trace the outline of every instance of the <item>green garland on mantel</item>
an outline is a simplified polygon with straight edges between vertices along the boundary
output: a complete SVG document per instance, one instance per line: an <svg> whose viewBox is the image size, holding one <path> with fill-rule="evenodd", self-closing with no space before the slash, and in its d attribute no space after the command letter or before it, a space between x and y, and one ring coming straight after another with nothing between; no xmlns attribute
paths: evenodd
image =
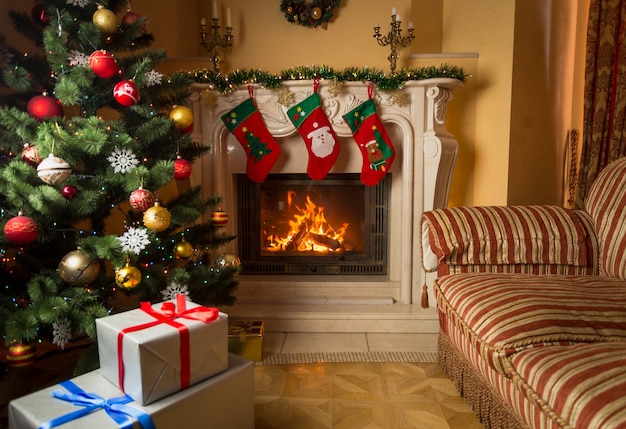
<svg viewBox="0 0 626 429"><path fill-rule="evenodd" d="M453 78L465 83L467 76L461 68L445 64L437 67L406 68L389 75L377 69L363 68L348 68L342 71L337 71L330 67L324 66L308 66L296 67L284 70L278 74L270 73L260 70L238 70L225 75L209 69L203 69L180 73L187 73L195 83L211 84L216 90L225 94L231 92L240 87L252 84L259 84L268 89L279 89L283 81L319 79L340 82L354 81L371 82L380 90L386 92L402 89L407 81L437 78Z"/></svg>

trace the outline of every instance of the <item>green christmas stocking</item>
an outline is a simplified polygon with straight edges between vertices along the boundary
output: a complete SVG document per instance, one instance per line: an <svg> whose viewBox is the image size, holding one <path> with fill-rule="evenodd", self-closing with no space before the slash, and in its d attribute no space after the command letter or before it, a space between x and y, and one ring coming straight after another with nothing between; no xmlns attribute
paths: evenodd
<svg viewBox="0 0 626 429"><path fill-rule="evenodd" d="M384 176L389 170L395 158L395 150L381 121L376 112L376 107L371 95L369 99L346 114L343 117L353 134L354 139L358 146L363 156L363 164L360 177L362 182L368 186L376 185Z"/></svg>
<svg viewBox="0 0 626 429"><path fill-rule="evenodd" d="M259 183L264 181L280 153L280 148L267 128L260 113L253 102L252 98L249 98L227 113L222 116L222 120L230 132L235 136L242 146L246 153L247 157L246 174L253 181Z"/></svg>
<svg viewBox="0 0 626 429"><path fill-rule="evenodd" d="M314 180L319 180L324 179L334 164L340 152L340 146L339 141L326 115L323 110L320 97L317 91L317 85L316 83L314 93L301 102L289 109L287 113L290 119L304 140L309 156L307 168L307 173L310 178Z"/></svg>

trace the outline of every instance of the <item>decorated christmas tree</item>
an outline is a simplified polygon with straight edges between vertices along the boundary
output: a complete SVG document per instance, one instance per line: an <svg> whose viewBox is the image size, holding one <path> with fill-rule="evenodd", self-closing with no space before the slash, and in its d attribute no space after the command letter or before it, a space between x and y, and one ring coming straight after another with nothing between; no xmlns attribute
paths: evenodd
<svg viewBox="0 0 626 429"><path fill-rule="evenodd" d="M9 11L15 29L36 46L35 52L18 52L0 35L0 229L0 328L10 361L25 359L41 341L62 349L78 339L95 341L95 318L126 309L141 301L161 302L183 292L194 302L214 306L233 304L238 266L232 255L220 259L221 246L233 239L210 217L225 218L219 211L220 197L203 198L200 189L188 186L192 163L209 149L192 140L193 114L185 105L191 82L187 73L162 74L155 70L166 53L150 47L155 41L146 28L146 18L132 11L127 0L38 0L30 13Z"/></svg>

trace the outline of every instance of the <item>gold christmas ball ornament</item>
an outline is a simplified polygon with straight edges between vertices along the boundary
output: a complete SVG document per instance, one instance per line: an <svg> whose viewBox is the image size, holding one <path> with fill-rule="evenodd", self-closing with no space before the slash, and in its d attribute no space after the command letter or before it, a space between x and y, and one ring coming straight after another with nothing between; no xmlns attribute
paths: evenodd
<svg viewBox="0 0 626 429"><path fill-rule="evenodd" d="M92 19L93 24L100 28L104 33L109 34L116 32L117 28L117 17L115 13L101 5L99 5L95 13L93 14Z"/></svg>
<svg viewBox="0 0 626 429"><path fill-rule="evenodd" d="M311 10L311 17L315 20L319 20L322 16L322 11L320 7L313 7Z"/></svg>
<svg viewBox="0 0 626 429"><path fill-rule="evenodd" d="M66 254L61 260L58 266L58 273L62 280L66 283L73 286L85 286L90 284L96 280L100 272L100 263L98 259L90 257L80 250L75 250Z"/></svg>
<svg viewBox="0 0 626 429"><path fill-rule="evenodd" d="M184 260L190 258L194 253L194 249L192 245L188 242L183 239L183 240L175 245L174 253L176 258Z"/></svg>
<svg viewBox="0 0 626 429"><path fill-rule="evenodd" d="M192 111L188 108L184 106L174 106L169 115L170 119L174 122L176 128L182 130L188 127L193 124L193 115Z"/></svg>
<svg viewBox="0 0 626 429"><path fill-rule="evenodd" d="M171 215L169 211L165 208L161 206L156 202L154 206L146 210L143 215L143 223L147 228L155 231L160 232L168 228L171 222Z"/></svg>
<svg viewBox="0 0 626 429"><path fill-rule="evenodd" d="M219 227L221 227L226 226L229 220L229 217L228 213L222 210L217 210L212 213L210 220L211 219L212 224Z"/></svg>
<svg viewBox="0 0 626 429"><path fill-rule="evenodd" d="M115 271L115 281L118 286L125 289L132 289L141 283L142 279L141 271L137 268L127 263L125 266Z"/></svg>
<svg viewBox="0 0 626 429"><path fill-rule="evenodd" d="M28 344L17 343L10 346L6 355L6 358L10 366L17 367L21 367L26 366L30 364L35 361L36 355L36 349L34 345Z"/></svg>
<svg viewBox="0 0 626 429"><path fill-rule="evenodd" d="M236 255L232 254L220 254L215 261L214 266L219 269L223 269L233 267L231 268L236 268L240 267L241 263L240 259Z"/></svg>

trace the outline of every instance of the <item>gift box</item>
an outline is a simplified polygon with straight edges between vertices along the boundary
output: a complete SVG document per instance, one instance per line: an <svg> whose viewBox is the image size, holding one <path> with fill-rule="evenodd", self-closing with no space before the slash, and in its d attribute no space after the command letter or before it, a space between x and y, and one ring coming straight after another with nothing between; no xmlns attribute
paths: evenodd
<svg viewBox="0 0 626 429"><path fill-rule="evenodd" d="M230 321L228 332L228 348L229 352L249 359L255 361L262 361L262 350L264 326L264 322L260 321Z"/></svg>
<svg viewBox="0 0 626 429"><path fill-rule="evenodd" d="M153 305L142 303L141 308L102 318L96 319L100 367L102 375L141 405L146 405L226 370L228 366L228 347L227 342L228 316L215 309L200 306L194 303L186 301L181 294L175 302L170 301Z"/></svg>
<svg viewBox="0 0 626 429"><path fill-rule="evenodd" d="M148 417L157 429L188 429L225 428L250 429L254 428L254 364L247 359L231 354L227 371L172 395L146 406L142 406L135 402L130 402L116 408L127 408L128 413L141 414L141 419ZM75 405L71 402L53 397L51 392L69 393L62 383L19 398L10 402L8 411L9 429L36 429L53 421L84 410L84 406ZM124 394L101 375L101 371L97 370L69 380L88 396L97 396L113 402ZM59 429L79 429L90 428L105 429L122 427L100 406L92 412L69 421L61 425ZM142 428L135 417L129 417L131 428Z"/></svg>

